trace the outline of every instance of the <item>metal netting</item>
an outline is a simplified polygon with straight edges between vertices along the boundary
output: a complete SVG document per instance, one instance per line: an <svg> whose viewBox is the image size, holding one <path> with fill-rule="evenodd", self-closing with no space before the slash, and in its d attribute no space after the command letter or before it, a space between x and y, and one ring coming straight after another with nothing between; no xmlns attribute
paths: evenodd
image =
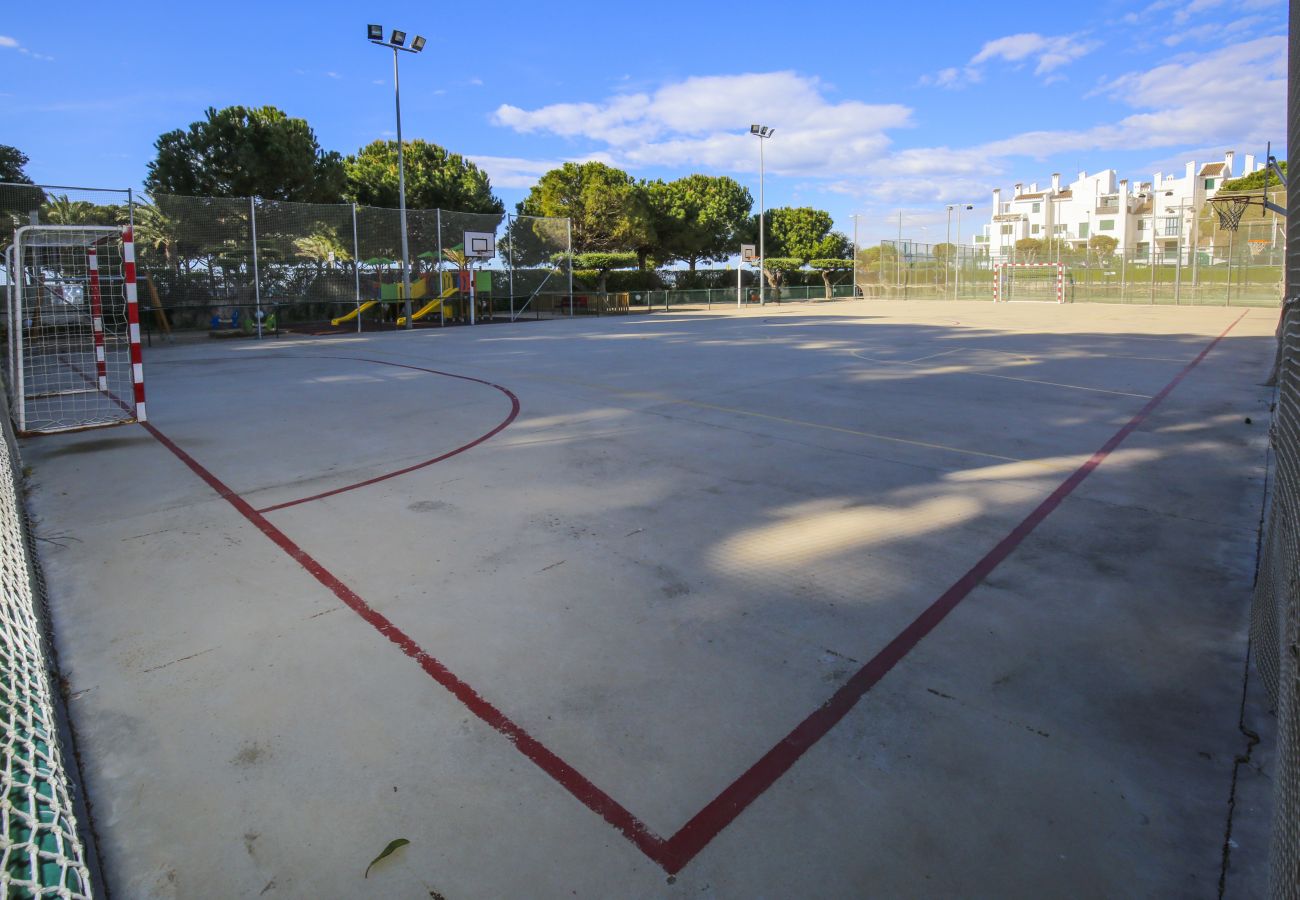
<svg viewBox="0 0 1300 900"><path fill-rule="evenodd" d="M5 422L0 450L0 739L4 748L0 767L0 864L6 897L88 898L93 895L86 844L82 837L70 777L71 759L59 731L60 719L55 709L54 678L39 580L36 573L31 542L20 503L16 454L12 433Z"/></svg>
<svg viewBox="0 0 1300 900"><path fill-rule="evenodd" d="M1273 896L1294 898L1300 895L1300 665L1300 512L1300 304L1292 302L1285 308L1280 328L1282 347L1278 377L1278 392L1272 431L1275 470L1252 614L1251 635L1256 665L1275 705L1278 718L1278 741L1272 870Z"/></svg>
<svg viewBox="0 0 1300 900"><path fill-rule="evenodd" d="M1275 898L1300 899L1300 299L1300 191L1286 198L1287 217L1285 223L1291 247L1285 256L1285 301L1278 328L1278 350L1275 363L1276 399L1270 435L1274 466L1251 619L1251 645L1256 666L1275 706L1277 717L1273 822L1269 872L1269 894ZM1291 146L1300 146L1300 5L1291 4L1290 71L1288 98L1288 136Z"/></svg>
<svg viewBox="0 0 1300 900"><path fill-rule="evenodd" d="M313 204L246 198L215 198L160 195L133 197L127 192L0 184L0 252L10 243L14 227L31 224L125 225L135 219L141 312L148 339L178 330L209 330L214 337L260 334L289 327L393 328L404 319L407 303L403 282L401 213L396 209L340 204ZM498 253L494 259L473 261L478 320L549 317L583 312L583 303L573 303L568 220L432 209L407 209L406 228L411 284L410 305L417 325L469 321L469 265L454 259L467 231L496 234Z"/></svg>
<svg viewBox="0 0 1300 900"><path fill-rule="evenodd" d="M1235 231L1221 226L1209 203L1188 224L1177 218L1152 241L1140 230L1129 248L1116 248L1087 239L1061 240L991 252L986 244L963 246L883 239L880 245L860 249L856 256L854 277L859 293L869 298L958 299L992 299L994 274L1000 264L1060 264L1064 270L1064 294L1070 302L1228 306L1280 306L1287 238L1283 219L1256 202L1246 209ZM1269 199L1285 203L1285 191L1272 191Z"/></svg>
<svg viewBox="0 0 1300 900"><path fill-rule="evenodd" d="M143 396L137 396L135 385L142 380L142 371L134 366L133 339L138 342L138 329L133 329L134 277L130 244L124 240L124 230L113 226L43 225L17 228L8 257L8 302L10 378L20 432L51 432L130 422L143 417Z"/></svg>
<svg viewBox="0 0 1300 900"><path fill-rule="evenodd" d="M521 316L545 318L573 314L578 306L573 302L572 255L570 251L570 227L568 219L510 215L507 220L504 251L509 269L510 314L512 318Z"/></svg>

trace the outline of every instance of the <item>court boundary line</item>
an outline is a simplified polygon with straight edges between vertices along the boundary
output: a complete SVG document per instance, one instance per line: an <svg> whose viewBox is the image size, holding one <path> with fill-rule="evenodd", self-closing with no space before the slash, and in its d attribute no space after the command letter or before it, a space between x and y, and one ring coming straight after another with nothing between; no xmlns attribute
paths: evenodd
<svg viewBox="0 0 1300 900"><path fill-rule="evenodd" d="M367 602L152 423L140 423L166 449L292 559L459 700L474 715L507 738L517 749L586 807L604 819L667 873L674 876L790 769L855 707L858 701L926 637L1110 456L1249 313L1247 309L1204 347L1162 390L1148 400L1130 419L1029 514L830 697L667 839L657 836L647 825L490 703Z"/></svg>
<svg viewBox="0 0 1300 900"><path fill-rule="evenodd" d="M995 373L974 371L964 371L952 374L968 375L1070 389L1142 399L1150 399L1152 395L1070 384L1021 377L1000 375ZM861 360L880 364L910 366L925 368L919 360L891 360L862 356L858 350L850 351L850 355ZM933 357L922 357L928 359Z"/></svg>

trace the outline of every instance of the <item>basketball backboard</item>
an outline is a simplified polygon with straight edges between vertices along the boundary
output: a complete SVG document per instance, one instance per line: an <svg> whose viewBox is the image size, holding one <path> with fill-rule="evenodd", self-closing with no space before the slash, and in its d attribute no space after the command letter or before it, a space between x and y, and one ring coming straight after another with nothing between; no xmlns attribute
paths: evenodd
<svg viewBox="0 0 1300 900"><path fill-rule="evenodd" d="M477 232L465 231L464 236L465 255L470 258L485 259L490 259L496 256L495 243L495 234L488 232Z"/></svg>

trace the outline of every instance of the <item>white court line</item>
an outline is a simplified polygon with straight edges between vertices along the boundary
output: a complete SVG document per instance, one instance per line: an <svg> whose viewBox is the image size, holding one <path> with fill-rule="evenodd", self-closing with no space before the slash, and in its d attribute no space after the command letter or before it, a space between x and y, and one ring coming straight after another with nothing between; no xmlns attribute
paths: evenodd
<svg viewBox="0 0 1300 900"><path fill-rule="evenodd" d="M1000 375L992 373L971 371L954 374L961 374L1049 386L1144 399L1150 399L1151 395L1085 386L1053 382L1042 380ZM863 356L857 351L853 351L851 355L867 361L886 364L919 366L920 362L887 360Z"/></svg>
<svg viewBox="0 0 1300 900"><path fill-rule="evenodd" d="M901 361L907 364L918 363L922 361L936 358L945 355L957 352L966 348L956 348L948 350L911 360Z"/></svg>

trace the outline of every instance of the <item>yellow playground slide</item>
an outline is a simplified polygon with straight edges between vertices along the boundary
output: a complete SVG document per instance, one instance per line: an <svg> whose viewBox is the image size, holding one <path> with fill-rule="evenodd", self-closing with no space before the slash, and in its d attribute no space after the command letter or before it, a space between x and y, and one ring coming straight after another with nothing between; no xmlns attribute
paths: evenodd
<svg viewBox="0 0 1300 900"><path fill-rule="evenodd" d="M440 297L431 301L419 310L414 312L411 317L412 321L420 319L439 308L444 300L459 292L456 287L450 287L444 291ZM399 327L406 325L406 317L401 315L396 322Z"/></svg>
<svg viewBox="0 0 1300 900"><path fill-rule="evenodd" d="M371 300L362 304L353 310L344 315L331 320L332 326L337 326L345 322L355 319L358 315L374 306L381 301L375 300Z"/></svg>

